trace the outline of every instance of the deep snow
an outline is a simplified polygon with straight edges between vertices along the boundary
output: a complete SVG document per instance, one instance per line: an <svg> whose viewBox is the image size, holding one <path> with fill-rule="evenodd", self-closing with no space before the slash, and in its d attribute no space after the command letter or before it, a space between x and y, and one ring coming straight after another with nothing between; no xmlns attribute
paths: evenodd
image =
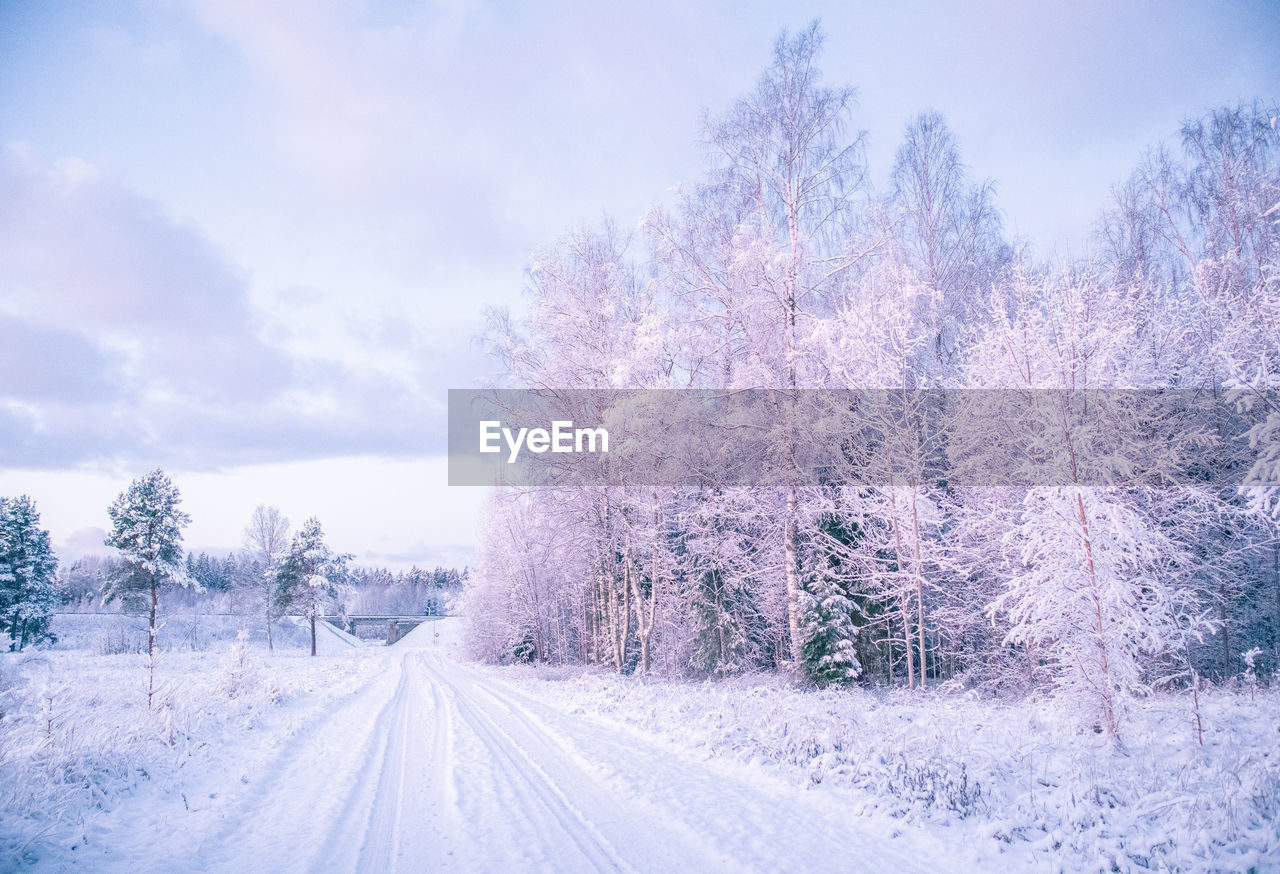
<svg viewBox="0 0 1280 874"><path fill-rule="evenodd" d="M1076 733L1051 700L1005 705L958 695L796 691L771 676L704 685L661 682L594 672L474 666L460 658L459 619L425 623L394 647L355 646L337 631L320 637L327 654L312 660L297 650L270 655L250 641L220 644L216 652L164 652L157 669L163 691L153 712L146 711L145 673L137 655L96 655L86 650L3 656L4 717L0 720L0 867L124 871L494 870L951 871L984 870L1271 870L1280 856L1276 814L1280 798L1280 695L1208 694L1202 701L1206 746L1195 743L1186 702L1176 696L1151 700L1131 716L1122 750L1091 733Z"/></svg>

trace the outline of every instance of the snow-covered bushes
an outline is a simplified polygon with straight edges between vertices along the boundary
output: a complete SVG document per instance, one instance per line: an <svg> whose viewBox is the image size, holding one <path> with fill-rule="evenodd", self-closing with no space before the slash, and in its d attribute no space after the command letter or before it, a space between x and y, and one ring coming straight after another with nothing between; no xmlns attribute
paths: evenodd
<svg viewBox="0 0 1280 874"><path fill-rule="evenodd" d="M277 680L266 671L258 655L249 644L248 630L241 632L232 646L227 650L216 678L216 690L229 701L241 703L251 709L261 709L279 702L280 690Z"/></svg>

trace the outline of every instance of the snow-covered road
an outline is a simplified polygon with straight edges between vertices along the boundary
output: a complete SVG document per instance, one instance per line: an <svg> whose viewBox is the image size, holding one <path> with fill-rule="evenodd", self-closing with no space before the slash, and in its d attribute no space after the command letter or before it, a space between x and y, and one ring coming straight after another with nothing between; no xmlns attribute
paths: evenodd
<svg viewBox="0 0 1280 874"><path fill-rule="evenodd" d="M692 755L637 728L594 720L553 706L484 670L470 667L451 656L453 627L425 625L394 648L361 654L382 662L375 679L358 692L325 708L287 739L245 765L252 778L233 768L201 784L203 807L138 823L143 829L183 829L147 846L117 846L111 861L131 871L192 869L215 871L730 871L969 870L973 862L926 831L855 817L834 793L801 790L763 771Z"/></svg>

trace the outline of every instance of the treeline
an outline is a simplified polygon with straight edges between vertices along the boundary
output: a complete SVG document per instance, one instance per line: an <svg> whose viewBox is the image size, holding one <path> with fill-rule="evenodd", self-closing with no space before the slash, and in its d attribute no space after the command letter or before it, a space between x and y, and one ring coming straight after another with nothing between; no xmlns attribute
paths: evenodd
<svg viewBox="0 0 1280 874"><path fill-rule="evenodd" d="M1099 218L1092 253L1071 263L1045 264L1004 234L992 182L971 178L943 118L923 113L906 128L886 191L871 187L851 89L823 85L816 62L823 38L816 27L782 38L756 90L706 125L711 164L671 209L654 209L633 235L611 224L570 234L530 265L526 316L492 313L488 338L513 387L545 389L875 389L902 393L896 420L878 423L895 452L878 482L830 475L818 484L770 487L506 489L496 493L468 599L473 649L486 659L574 662L709 676L783 667L816 684L868 682L1021 690L1047 685L1081 699L1082 711L1115 734L1126 701L1161 684L1274 673L1280 656L1280 574L1275 487L1237 488L1242 464L1258 483L1280 482L1280 414L1267 392L1280 384L1280 111L1261 102L1218 108L1182 126L1179 149L1151 148ZM911 408L916 389L1004 389L1022 398L1018 421L968 423L969 449L1004 445L1011 427L1034 452L1019 461L1073 471L1065 480L1034 488L965 486L918 475L949 458L945 436L921 434ZM1150 398L1166 389L1210 394L1231 411L1252 407L1262 423L1246 431L1228 415L1209 431L1156 438L1145 479L1126 478L1119 439L1137 423L1161 435ZM1150 389L1116 396L1084 418L1085 393L1107 388ZM793 435L801 420L785 410L765 425ZM800 438L783 436L775 451L785 461Z"/></svg>
<svg viewBox="0 0 1280 874"><path fill-rule="evenodd" d="M189 522L178 489L161 469L137 478L108 508L113 527L104 545L116 548L117 555L84 557L59 572L47 530L41 529L35 503L28 497L0 498L0 631L7 634L11 650L54 638L49 625L57 609L86 610L111 605L123 611L149 616L147 653L154 658L162 601L165 608L238 613L260 617L271 648L273 620L288 613L300 614L310 621L312 654L316 651L315 624L318 619L352 612L444 615L461 592L467 572L450 568L418 569L393 574L386 569L353 567L350 554L336 553L327 545L320 522L311 517L296 534L278 508L263 506L256 508L245 530L244 550L224 557L182 552L182 530Z"/></svg>
<svg viewBox="0 0 1280 874"><path fill-rule="evenodd" d="M437 566L431 570L413 567L406 571L356 566L350 568L350 591L345 600L346 612L352 614L443 615L461 594L467 571ZM185 574L197 585L174 590L169 599L172 606L221 613L248 613L253 609L257 580L263 573L262 562L245 550L224 556L187 552L184 564ZM102 591L106 580L123 572L124 559L101 555L81 557L58 571L53 589L60 611L90 612L102 609Z"/></svg>

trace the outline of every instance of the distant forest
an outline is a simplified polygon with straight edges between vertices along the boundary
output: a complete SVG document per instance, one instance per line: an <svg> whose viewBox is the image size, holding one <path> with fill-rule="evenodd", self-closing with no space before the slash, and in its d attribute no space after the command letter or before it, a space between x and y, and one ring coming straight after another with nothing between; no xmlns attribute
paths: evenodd
<svg viewBox="0 0 1280 874"><path fill-rule="evenodd" d="M441 615L449 612L449 606L459 595L469 571L442 567L423 569L414 566L407 571L393 572L385 568L351 567L347 580L348 589L343 605L347 614ZM260 586L263 570L258 560L244 553L234 553L223 557L201 553L187 553L184 564L187 576L201 587L176 588L166 596L166 602L176 608L202 608L209 612L256 613L261 599ZM129 599L104 605L102 595L104 582L123 572L124 560L106 556L90 556L79 559L63 569L58 575L59 609L66 612L121 610L125 612L145 612L145 604L131 604Z"/></svg>

